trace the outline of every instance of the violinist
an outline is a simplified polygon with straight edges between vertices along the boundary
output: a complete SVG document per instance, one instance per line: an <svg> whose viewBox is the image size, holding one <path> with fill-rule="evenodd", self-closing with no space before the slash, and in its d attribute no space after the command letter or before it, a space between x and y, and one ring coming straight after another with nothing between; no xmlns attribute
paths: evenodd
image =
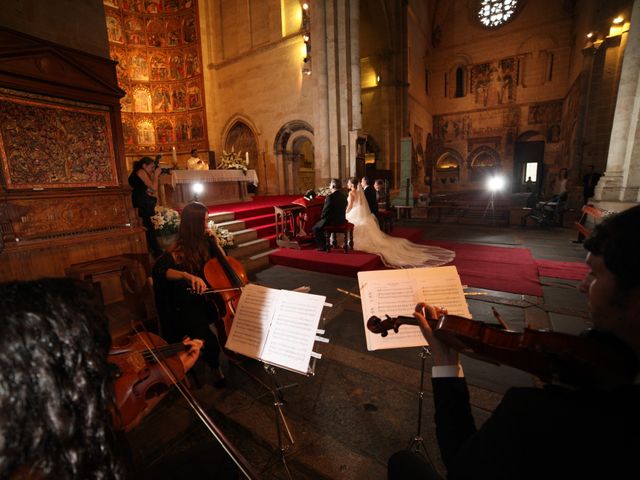
<svg viewBox="0 0 640 480"><path fill-rule="evenodd" d="M218 245L215 235L210 232L207 225L208 211L206 206L196 201L185 206L181 213L181 218L176 246L162 255L153 266L153 279L156 304L165 339L170 342L175 342L186 336L203 340L202 357L211 369L215 388L223 388L226 382L220 366L219 357L220 349L217 337L210 328L210 324L218 321L219 315L215 305L202 294L209 287L204 279L204 265L211 259L225 254Z"/></svg>
<svg viewBox="0 0 640 480"><path fill-rule="evenodd" d="M113 372L107 361L111 340L102 306L90 284L66 278L57 278L0 284L0 478L61 479L98 478L121 479L131 473L123 460L129 456L114 432L112 417L114 409ZM199 343L189 342L192 348L181 356L185 370L192 366L199 354Z"/></svg>
<svg viewBox="0 0 640 480"><path fill-rule="evenodd" d="M441 454L449 479L484 478L638 478L640 472L636 459L640 446L640 387L638 376L629 381L572 387L565 385L547 385L543 388L510 388L491 416L479 428L474 424L467 386L457 352L451 350L435 336L426 319L435 318L440 313L432 305L418 304L415 315L433 354L432 382L435 408L436 432ZM640 348L640 205L607 219L595 228L592 235L584 244L590 271L578 288L586 294L594 332L618 343L618 350L628 353L628 361L636 373ZM391 457L388 466L390 479L439 478L430 464L421 455L402 450Z"/></svg>

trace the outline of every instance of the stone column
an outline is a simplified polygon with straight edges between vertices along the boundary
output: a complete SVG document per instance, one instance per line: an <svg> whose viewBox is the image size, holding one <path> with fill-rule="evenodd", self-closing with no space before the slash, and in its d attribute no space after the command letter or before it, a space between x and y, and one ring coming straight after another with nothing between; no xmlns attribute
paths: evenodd
<svg viewBox="0 0 640 480"><path fill-rule="evenodd" d="M630 30L627 34L627 39L622 67L612 131L605 174L600 180L596 188L595 195L596 205L606 209L615 211L624 209L640 201L640 126L638 122L640 109L640 0L634 0Z"/></svg>

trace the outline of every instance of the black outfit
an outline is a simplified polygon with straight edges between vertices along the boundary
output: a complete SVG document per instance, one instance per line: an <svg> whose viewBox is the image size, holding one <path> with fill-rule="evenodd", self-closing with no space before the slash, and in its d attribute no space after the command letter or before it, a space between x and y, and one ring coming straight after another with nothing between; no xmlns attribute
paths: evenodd
<svg viewBox="0 0 640 480"><path fill-rule="evenodd" d="M313 230L318 246L322 248L325 246L324 232L323 231L324 227L328 225L340 225L346 223L345 215L347 206L347 198L342 191L336 190L324 199L325 200L320 220L313 226Z"/></svg>
<svg viewBox="0 0 640 480"><path fill-rule="evenodd" d="M549 385L542 389L530 388L511 388L488 420L477 431L472 417L467 386L465 378L432 378L435 407L436 432L442 458L448 470L447 479L594 478L637 478L640 471L635 458L640 447L640 385L626 385L607 391L595 389L571 389ZM406 451L393 455L389 462L389 478L406 480L414 478L429 479L438 478L422 456Z"/></svg>
<svg viewBox="0 0 640 480"><path fill-rule="evenodd" d="M155 214L155 207L158 200L154 197L147 194L147 187L141 178L137 175L137 171L133 171L130 175L128 179L129 184L133 190L132 193L132 205L136 208L146 230L145 234L148 246L153 256L157 257L162 254L162 250L159 244L156 236L154 227L151 221L151 217Z"/></svg>
<svg viewBox="0 0 640 480"><path fill-rule="evenodd" d="M374 187L368 185L364 190L365 197L369 206L370 212L377 216L378 210L378 206L377 193Z"/></svg>
<svg viewBox="0 0 640 480"><path fill-rule="evenodd" d="M585 206L590 198L595 194L595 188L598 182L602 175L603 174L593 172L586 174L583 178L583 199Z"/></svg>
<svg viewBox="0 0 640 480"><path fill-rule="evenodd" d="M189 292L190 283L185 280L168 280L165 275L168 269L186 271L186 267L181 264L177 264L171 252L166 252L154 264L152 272L156 306L164 338L172 343L181 341L185 335L194 338L200 339L204 341L201 357L215 370L219 367L219 346L217 338L208 326L219 318L217 309L211 298L204 295L200 295ZM207 237L209 252L213 259L222 255L213 239ZM190 272L204 279L204 263L196 273Z"/></svg>

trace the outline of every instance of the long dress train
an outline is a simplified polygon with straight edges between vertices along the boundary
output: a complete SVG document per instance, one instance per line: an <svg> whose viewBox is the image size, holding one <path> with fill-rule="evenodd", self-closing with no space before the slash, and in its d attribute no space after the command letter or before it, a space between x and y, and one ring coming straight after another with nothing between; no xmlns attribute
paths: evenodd
<svg viewBox="0 0 640 480"><path fill-rule="evenodd" d="M354 225L353 238L354 246L356 250L377 254L386 266L396 268L427 267L441 266L452 261L455 256L455 252L442 248L415 244L406 239L389 236L380 230L377 219L370 211L362 189L357 189L354 204L350 211L346 213L347 220Z"/></svg>

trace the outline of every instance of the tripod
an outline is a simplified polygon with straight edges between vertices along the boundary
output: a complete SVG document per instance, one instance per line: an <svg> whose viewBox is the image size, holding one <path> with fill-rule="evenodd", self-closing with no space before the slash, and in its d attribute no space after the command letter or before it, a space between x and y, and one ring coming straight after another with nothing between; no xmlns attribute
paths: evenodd
<svg viewBox="0 0 640 480"><path fill-rule="evenodd" d="M431 355L431 354L427 346L424 346L418 355L421 359L421 369L420 382L418 394L418 414L417 433L411 440L407 449L417 453L421 453L425 455L429 463L433 464L429 454L425 446L423 438L421 434L422 422L422 418L424 391L424 381L425 361L427 357Z"/></svg>
<svg viewBox="0 0 640 480"><path fill-rule="evenodd" d="M490 211L492 224L493 225L495 221L495 216L494 199L495 193L492 189L490 198L485 209L484 214L483 216L486 217L488 212Z"/></svg>
<svg viewBox="0 0 640 480"><path fill-rule="evenodd" d="M265 363L263 366L266 373L270 375L272 379L274 387L269 389L273 397L274 415L274 419L276 427L278 443L278 450L273 453L263 470L263 473L273 466L279 457L288 479L292 480L292 476L287 464L286 455L289 450L295 444L294 439L283 412L282 407L285 403L284 396L282 391L286 388L297 386L297 384L282 386L279 385L276 375L277 372L275 367Z"/></svg>

